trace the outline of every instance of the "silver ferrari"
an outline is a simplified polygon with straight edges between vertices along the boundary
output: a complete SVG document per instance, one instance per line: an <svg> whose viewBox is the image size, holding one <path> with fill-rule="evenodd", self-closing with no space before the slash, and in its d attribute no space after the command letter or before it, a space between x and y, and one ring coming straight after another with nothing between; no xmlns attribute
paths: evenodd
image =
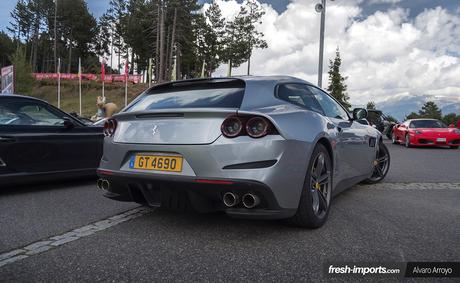
<svg viewBox="0 0 460 283"><path fill-rule="evenodd" d="M104 128L105 137L103 154L98 171L99 178L97 185L103 192L105 196L115 200L136 202L148 206L201 212L222 211L233 217L268 219L284 219L297 226L315 228L324 225L330 210L332 197L341 191L363 181L373 183L381 181L387 173L390 165L390 158L388 150L382 141L382 136L375 128L357 122L367 117L366 109L355 109L351 114L323 90L303 80L285 76L249 76L245 77L215 78L179 81L158 85L149 89L138 97L120 113L106 121Z"/></svg>

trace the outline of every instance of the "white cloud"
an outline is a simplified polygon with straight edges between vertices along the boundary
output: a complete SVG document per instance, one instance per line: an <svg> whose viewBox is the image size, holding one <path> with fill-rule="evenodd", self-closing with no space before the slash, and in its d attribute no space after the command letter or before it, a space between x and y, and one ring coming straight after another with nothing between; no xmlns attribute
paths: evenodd
<svg viewBox="0 0 460 283"><path fill-rule="evenodd" d="M401 0L370 0L369 3L372 4L393 4L403 1Z"/></svg>
<svg viewBox="0 0 460 283"><path fill-rule="evenodd" d="M445 96L460 97L460 15L453 11L449 12L441 8L427 9L413 19L408 18L409 11L395 7L387 11L378 11L364 19L358 4L361 0L343 0L334 2L328 2L326 24L325 53L323 86L327 86L327 67L329 59L334 59L336 49L339 45L342 59L342 74L347 77L348 90L352 104L363 104L370 100L378 102L394 99L396 94L420 95L440 93ZM266 11L260 29L265 35L269 48L264 50L255 50L251 62L251 73L258 75L281 74L297 76L316 83L317 79L319 24L320 18L314 9L315 1L293 0L282 14L278 14L270 5L262 4ZM234 0L230 1L218 0L225 16L230 18L239 10L239 4ZM246 63L233 70L233 74L246 74ZM220 76L226 74L227 66L223 65L214 74Z"/></svg>

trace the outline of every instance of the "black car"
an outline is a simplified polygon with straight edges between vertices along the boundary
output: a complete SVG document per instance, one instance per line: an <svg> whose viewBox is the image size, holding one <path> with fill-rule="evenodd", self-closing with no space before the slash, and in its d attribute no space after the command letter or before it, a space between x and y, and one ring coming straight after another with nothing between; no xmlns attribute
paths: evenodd
<svg viewBox="0 0 460 283"><path fill-rule="evenodd" d="M102 153L103 132L101 127L92 127L42 100L18 95L0 95L0 185L24 183L26 182L84 176L89 175L95 175Z"/></svg>
<svg viewBox="0 0 460 283"><path fill-rule="evenodd" d="M397 123L395 123L389 120L383 112L379 110L369 109L368 110L368 115L367 120L371 126L375 126L375 128L385 135L390 139L391 139L392 130L393 126Z"/></svg>

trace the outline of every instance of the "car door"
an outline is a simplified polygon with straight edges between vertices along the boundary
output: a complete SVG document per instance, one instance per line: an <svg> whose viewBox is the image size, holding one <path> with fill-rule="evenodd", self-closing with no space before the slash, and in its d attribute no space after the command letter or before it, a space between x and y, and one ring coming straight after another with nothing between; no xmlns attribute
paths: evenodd
<svg viewBox="0 0 460 283"><path fill-rule="evenodd" d="M3 98L0 111L0 158L2 161L2 174L29 172L27 173L35 173L53 170L55 167L56 153L55 149L56 147L52 140L44 138L50 134L53 128L43 125L38 126L34 124L34 120L26 114L21 112L21 107L37 107L36 103L30 103L29 100L14 98Z"/></svg>
<svg viewBox="0 0 460 283"><path fill-rule="evenodd" d="M55 171L82 170L93 170L98 167L102 153L102 147L103 137L102 128L98 127L93 127L85 125L81 122L51 105L45 104L42 111L46 111L57 118L50 119L59 119L54 123L52 131L47 138L53 141L55 148L54 154L55 158Z"/></svg>
<svg viewBox="0 0 460 283"><path fill-rule="evenodd" d="M368 175L372 170L372 163L375 158L375 147L371 148L369 141L370 137L371 139L369 126L360 124L360 123L351 119L347 111L336 101L326 93L320 89L313 86L308 86L315 95L325 114L335 127L337 131L337 143L336 147L337 153L337 181L341 180L344 181L360 176Z"/></svg>
<svg viewBox="0 0 460 283"><path fill-rule="evenodd" d="M2 99L2 106L8 109L9 116L14 116L11 120L3 119L0 112L0 156L4 164L2 173L37 173L74 170L79 170L83 168L96 168L102 151L102 134L100 129L88 127L69 117L63 112L41 101L22 98Z"/></svg>

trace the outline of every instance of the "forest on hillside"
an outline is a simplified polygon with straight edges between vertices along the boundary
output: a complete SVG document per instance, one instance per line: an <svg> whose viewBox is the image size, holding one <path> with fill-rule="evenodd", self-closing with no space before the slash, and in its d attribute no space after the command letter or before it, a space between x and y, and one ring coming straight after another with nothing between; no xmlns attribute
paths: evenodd
<svg viewBox="0 0 460 283"><path fill-rule="evenodd" d="M173 77L180 78L191 78L203 75L210 76L220 64L225 63L232 67L236 67L249 60L254 49L267 47L263 34L256 29L264 13L263 8L254 0L245 1L237 15L230 20L223 17L219 6L214 3L205 8L194 0L111 0L106 12L97 19L90 13L85 0L19 0L12 12L10 24L6 30L0 32L0 66L10 65L13 54L21 53L33 72L57 72L58 57L61 61L61 72L76 73L78 69L78 59L81 57L83 72L99 73L101 59L105 59L109 66L119 66L112 69L108 68L107 73L120 73L127 58L130 63L130 73L144 74L151 64L154 79L159 82L169 80Z"/></svg>

